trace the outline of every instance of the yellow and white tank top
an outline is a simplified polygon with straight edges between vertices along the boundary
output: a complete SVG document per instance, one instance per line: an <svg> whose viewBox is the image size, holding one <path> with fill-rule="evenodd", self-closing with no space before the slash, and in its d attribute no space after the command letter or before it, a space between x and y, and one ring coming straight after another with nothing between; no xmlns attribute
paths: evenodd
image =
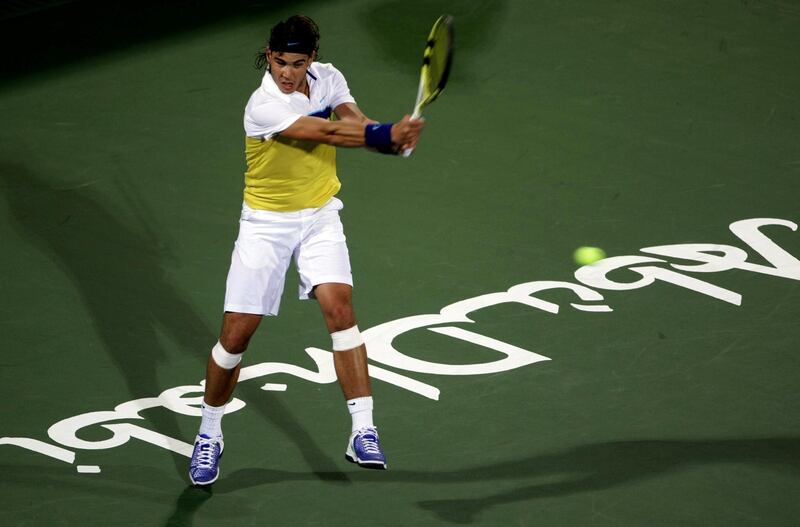
<svg viewBox="0 0 800 527"><path fill-rule="evenodd" d="M330 64L312 63L308 73L310 98L299 92L284 95L274 82L269 72L265 74L261 85L250 97L244 113L246 171L245 178L244 201L250 208L286 212L322 206L339 191L341 186L336 173L336 152L334 146L308 141L294 140L277 135L303 116L308 115L329 118L333 109L342 104L354 101L343 75Z"/></svg>

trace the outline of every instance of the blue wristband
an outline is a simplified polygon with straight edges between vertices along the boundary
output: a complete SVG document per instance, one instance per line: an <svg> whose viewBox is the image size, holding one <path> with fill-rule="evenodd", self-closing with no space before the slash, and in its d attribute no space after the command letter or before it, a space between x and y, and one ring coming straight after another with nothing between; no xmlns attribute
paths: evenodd
<svg viewBox="0 0 800 527"><path fill-rule="evenodd" d="M382 151L393 146L391 134L392 123L384 123L380 124L370 124L365 127L365 142L367 146L375 148Z"/></svg>

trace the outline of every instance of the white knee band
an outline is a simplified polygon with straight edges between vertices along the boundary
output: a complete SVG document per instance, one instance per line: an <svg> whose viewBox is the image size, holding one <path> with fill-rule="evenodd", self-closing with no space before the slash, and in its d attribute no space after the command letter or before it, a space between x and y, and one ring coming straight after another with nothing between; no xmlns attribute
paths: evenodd
<svg viewBox="0 0 800 527"><path fill-rule="evenodd" d="M213 361L219 366L224 369L229 370L237 366L242 361L242 354L232 354L226 351L220 342L217 342L213 348L211 353Z"/></svg>
<svg viewBox="0 0 800 527"><path fill-rule="evenodd" d="M348 329L332 333L331 335L333 347L333 351L348 351L361 346L364 342L362 338L357 325Z"/></svg>

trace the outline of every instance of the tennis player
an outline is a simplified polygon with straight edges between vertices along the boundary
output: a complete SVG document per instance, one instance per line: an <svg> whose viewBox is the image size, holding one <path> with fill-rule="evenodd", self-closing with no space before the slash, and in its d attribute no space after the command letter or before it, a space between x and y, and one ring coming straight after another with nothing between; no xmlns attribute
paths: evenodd
<svg viewBox="0 0 800 527"><path fill-rule="evenodd" d="M251 95L244 112L246 169L244 196L239 235L233 251L226 287L223 324L219 341L212 347L208 362L201 424L194 446L189 473L193 485L211 485L219 476L219 460L224 448L221 420L237 381L243 355L263 316L277 316L285 275L292 259L300 273L300 299L316 298L331 337L335 369L353 423L345 454L348 460L366 468L388 468L372 416L373 402L367 367L367 355L352 306L352 278L348 251L338 211L344 206L335 196L341 185L336 173L336 147L362 147L391 155L416 146L424 122L406 116L397 123L378 123L367 118L356 104L343 75L333 65L316 62L319 39L318 26L308 17L296 15L272 27L267 49L258 55L256 67L268 66L260 87Z"/></svg>

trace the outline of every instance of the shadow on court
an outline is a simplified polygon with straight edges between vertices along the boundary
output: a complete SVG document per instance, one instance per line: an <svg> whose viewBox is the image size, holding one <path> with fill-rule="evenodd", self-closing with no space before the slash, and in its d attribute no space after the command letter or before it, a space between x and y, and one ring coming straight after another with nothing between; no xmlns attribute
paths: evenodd
<svg viewBox="0 0 800 527"><path fill-rule="evenodd" d="M545 479L543 483L527 484L514 490L463 499L437 499L418 502L418 506L434 514L439 520L464 524L473 523L483 511L506 504L596 491L626 485L703 465L722 463L753 464L791 473L800 477L800 437L684 441L641 440L584 445L559 452L496 464L472 467L450 472L431 472L392 470L385 472L355 470L342 475L354 483L405 483L438 485L433 494L447 494L442 485L480 481ZM245 488L295 481L306 481L323 477L318 473L287 472L252 468L227 474L214 485L216 494L234 493ZM338 478L343 474L335 469L327 477Z"/></svg>
<svg viewBox="0 0 800 527"><path fill-rule="evenodd" d="M122 222L118 214L105 205L101 196L88 187L58 189L45 178L18 164L0 163L0 191L7 201L13 226L21 235L47 254L75 286L106 352L114 362L132 398L156 396L165 388L158 383L157 370L166 355L157 332L162 331L174 340L182 350L198 357L198 372L202 372L203 360L215 336L192 306L172 284L162 268L162 261L170 255L156 235L156 226L149 225L143 215L139 219L143 224L133 227ZM148 419L158 432L177 438L182 436L172 412L154 412ZM174 454L176 466L183 478L188 466L186 457ZM42 296L38 302L58 302L58 298Z"/></svg>
<svg viewBox="0 0 800 527"><path fill-rule="evenodd" d="M456 66L463 63L464 67L454 67L453 76L469 76L471 69L465 66L480 52L490 47L500 34L499 29L508 9L507 0L487 0L468 2L454 2L450 0L390 0L375 6L371 6L360 15L359 19L365 32L370 35L375 48L381 50L384 61L401 65L397 71L406 73L416 79L419 74L424 41L433 23L440 15L449 14L454 17L456 52Z"/></svg>
<svg viewBox="0 0 800 527"><path fill-rule="evenodd" d="M169 2L146 0L135 2L110 2L106 0L42 0L37 2L14 2L0 10L0 42L7 51L0 56L0 86L44 72L62 68L147 43L176 38L183 34L189 34L210 26L268 15L284 4L273 0L229 0L222 2L211 0L176 0ZM308 0L296 4L306 4Z"/></svg>
<svg viewBox="0 0 800 527"><path fill-rule="evenodd" d="M596 491L629 484L697 466L720 463L759 464L778 470L789 471L800 477L800 438L772 438L762 439L683 441L667 441L651 440L604 443L577 447L561 452L493 466L484 466L466 471L457 479L464 479L468 477L489 479L550 478L562 476L560 481L528 485L510 491L465 499L450 500L446 499L422 501L417 504L445 521L465 524L473 522L481 512L503 504ZM444 475L444 481L448 481L458 473Z"/></svg>
<svg viewBox="0 0 800 527"><path fill-rule="evenodd" d="M194 525L194 516L197 511L213 494L213 486L207 487L189 487L185 488L179 497L175 505L174 511L165 524L165 527L184 527Z"/></svg>
<svg viewBox="0 0 800 527"><path fill-rule="evenodd" d="M280 398L261 390L256 386L244 384L237 387L235 394L248 400L248 408L255 409L270 426L279 429L302 455L309 469L302 477L286 477L287 473L262 469L246 469L235 472L229 475L222 472L221 477L213 486L204 488L186 487L176 501L173 512L164 527L193 525L194 515L206 500L212 496L212 489L223 488L223 492L233 492L232 488L223 483L226 479L237 480L236 490L242 489L268 483L277 483L291 479L314 480L337 484L352 484L350 476L337 468L336 464L319 446L311 435L295 420L287 407L281 402ZM263 458L255 458L253 462L269 464L269 459L290 446L270 444L258 445L259 437L249 438L248 443L255 445L255 451L264 453Z"/></svg>
<svg viewBox="0 0 800 527"><path fill-rule="evenodd" d="M314 439L297 421L278 396L265 392L255 385L251 384L245 384L237 386L237 392L247 397L248 407L256 410L269 425L280 430L302 455L310 471L310 475L324 482L341 483L351 483L350 479L347 474L339 470L329 454L321 449ZM269 457L274 455L275 448L263 448L268 465ZM342 437L341 453L343 458L345 445L348 437ZM349 416L343 413L342 422L349 425ZM343 429L344 433L349 430ZM257 441L257 437L252 440Z"/></svg>
<svg viewBox="0 0 800 527"><path fill-rule="evenodd" d="M143 525L163 525L167 527L189 527L194 525L195 515L204 503L214 496L214 486L200 487L188 486L176 491L176 485L154 485L153 481L162 481L168 477L165 470L133 465L107 465L101 475L76 474L72 467L63 466L21 465L0 465L4 478L0 483L0 491L7 493L23 488L41 489L43 480L59 489L67 489L92 496L92 503L69 509L70 515L60 517L60 525L85 525L87 516L100 509L98 503L113 501L116 505L113 511L98 512L96 518L101 518L108 525L129 525L132 518L140 518L139 523ZM152 516L141 516L141 500L145 500L151 506L172 507L171 513L164 523L152 521ZM234 502L236 509L246 515L255 514L250 504L244 498L229 496L228 500ZM10 506L12 510L17 505L24 510L28 505L23 503ZM180 492L176 501L174 492Z"/></svg>

